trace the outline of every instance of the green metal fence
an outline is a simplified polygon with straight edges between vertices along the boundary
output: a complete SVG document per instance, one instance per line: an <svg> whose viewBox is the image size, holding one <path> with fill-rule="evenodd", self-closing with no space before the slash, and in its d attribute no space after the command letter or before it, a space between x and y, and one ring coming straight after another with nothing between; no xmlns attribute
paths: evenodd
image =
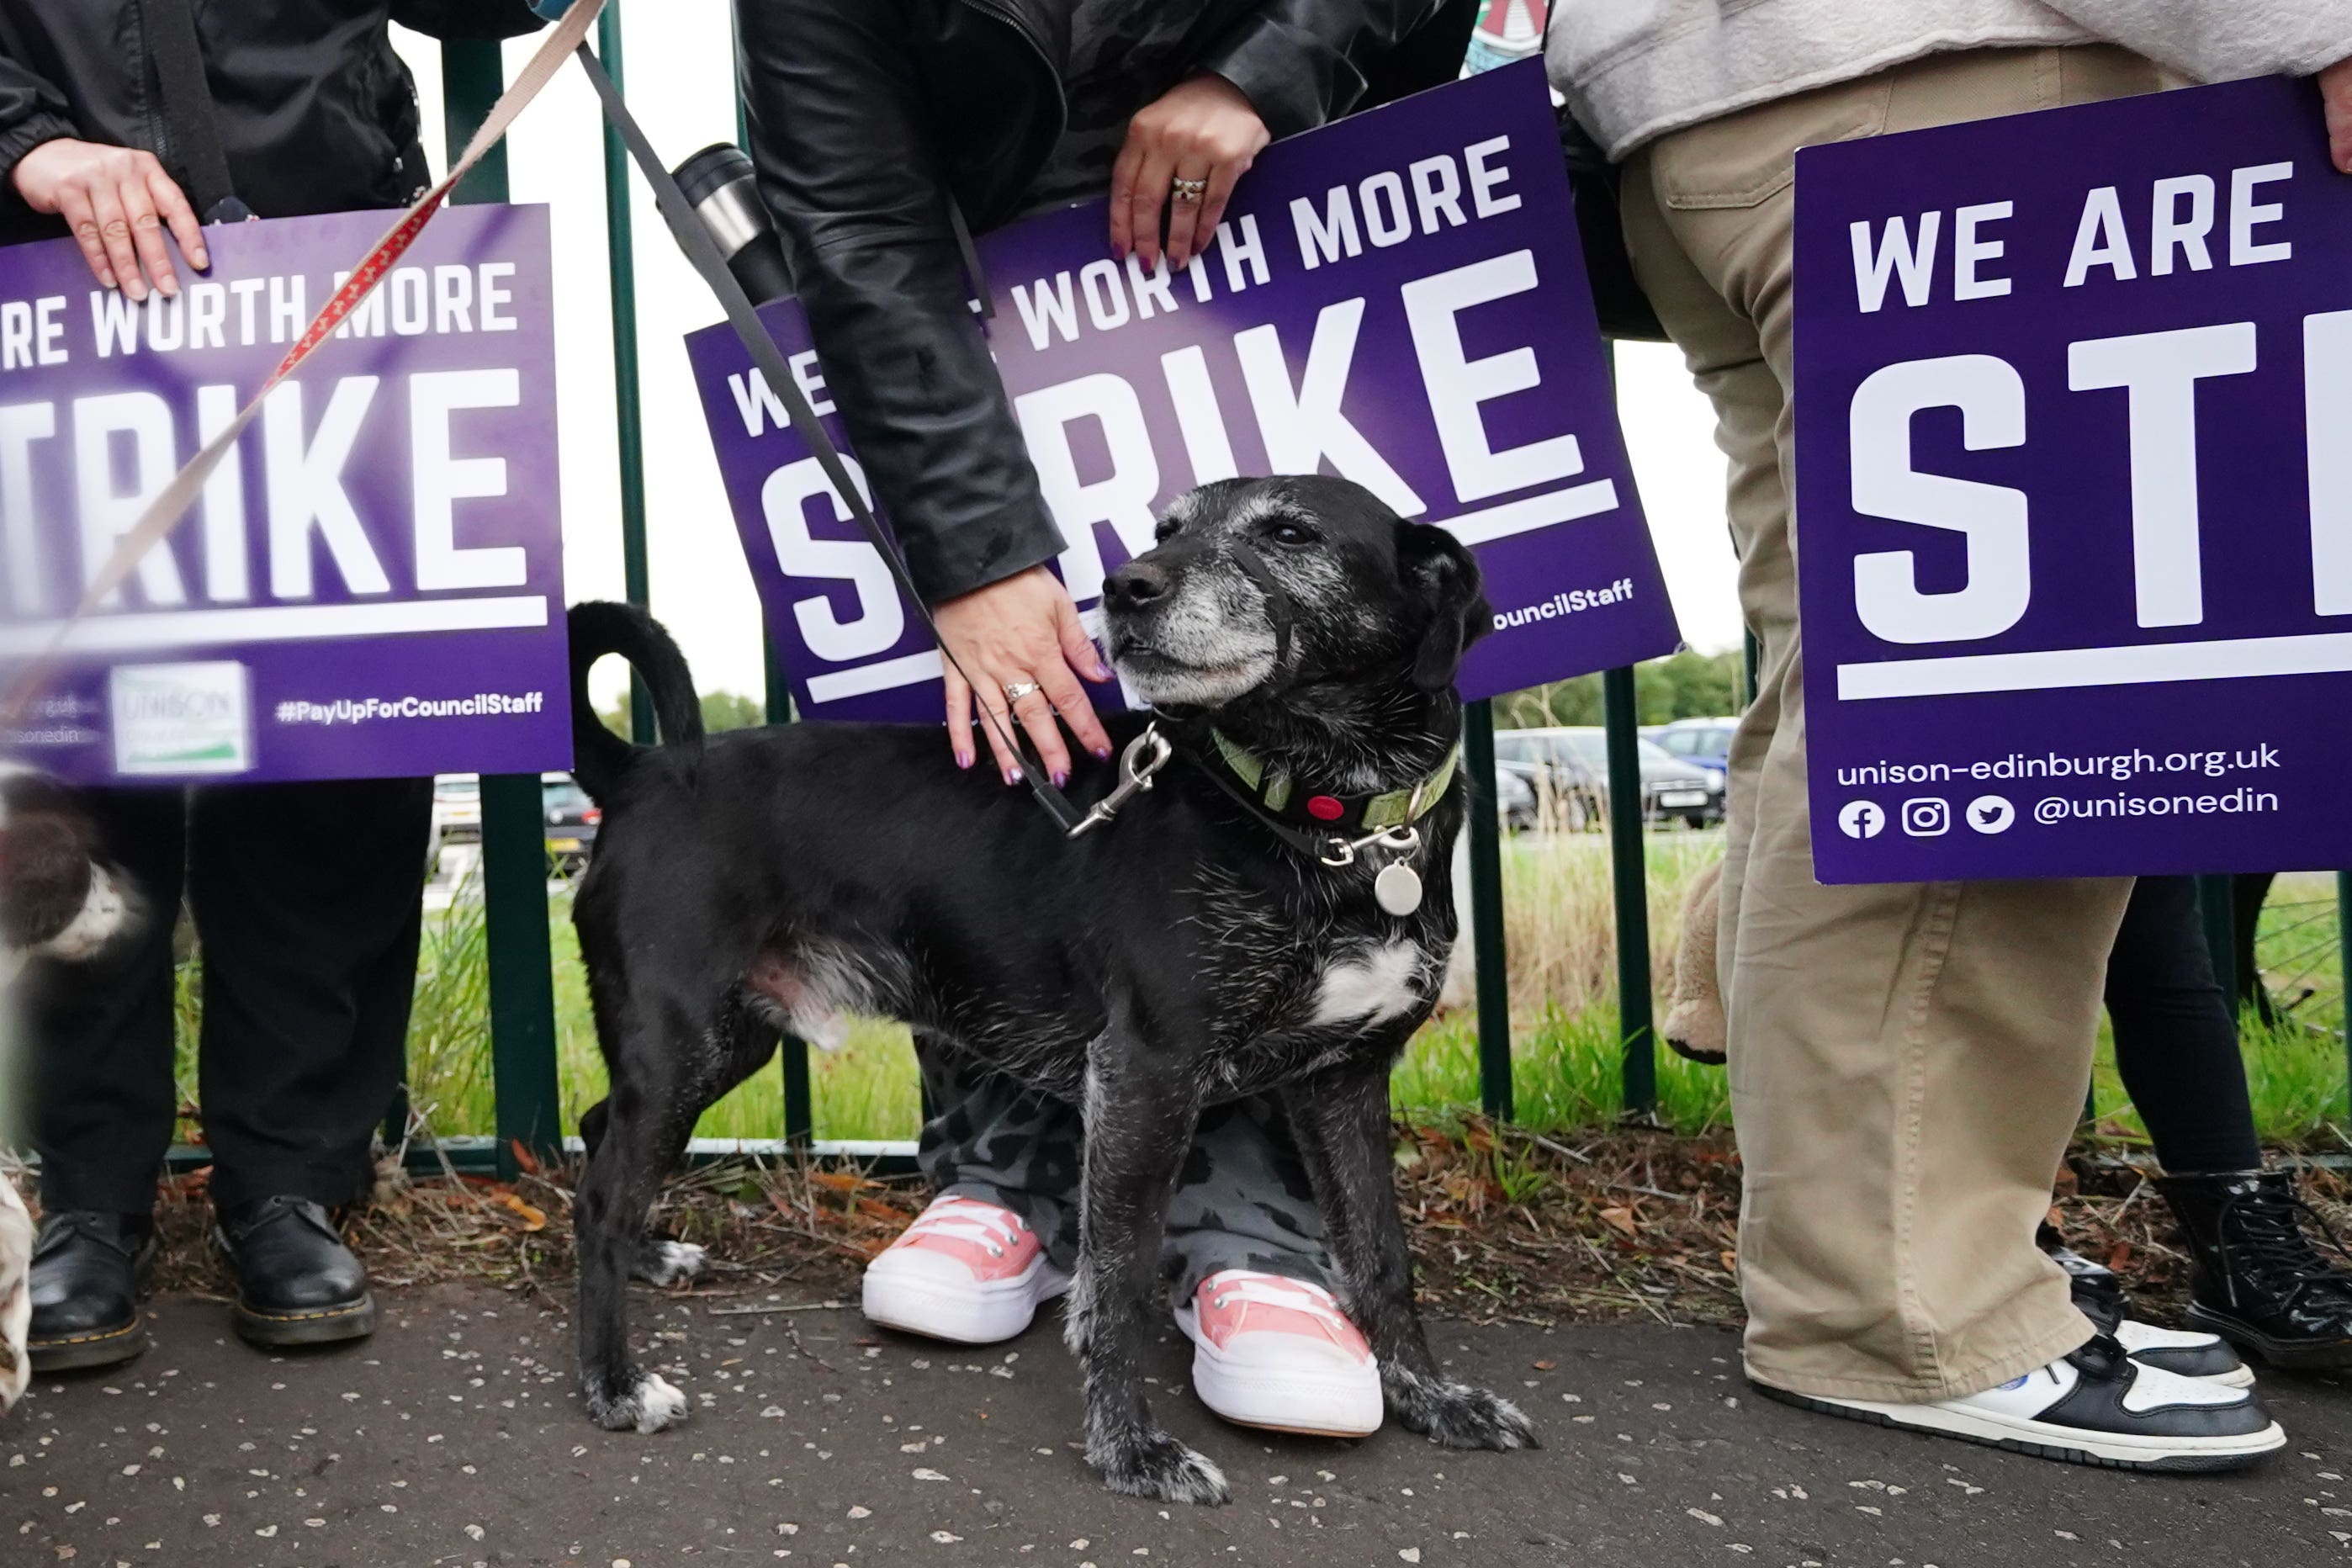
<svg viewBox="0 0 2352 1568"><path fill-rule="evenodd" d="M488 920L491 1046L497 1109L495 1146L459 1150L460 1163L513 1173L519 1150L551 1153L562 1148L554 1009L540 785L535 775L507 775L482 779L483 875ZM1603 676L1623 1106L1633 1114L1650 1111L1658 1092L1634 671L1623 668ZM617 420L615 440L627 595L642 605L649 597L630 174L625 152L608 126L604 162ZM1481 1104L1489 1115L1508 1119L1514 1110L1500 834L1496 813L1472 812L1468 837ZM495 44L455 42L442 46L448 145L462 145L503 86L499 49ZM787 1038L782 1055L784 1142L813 1148L814 1110L806 1046ZM1465 743L1468 768L1486 798L1494 798L1496 773L1492 704L1471 704ZM496 201L508 198L506 160L499 148L459 187L458 200ZM599 21L598 53L616 85L625 81L620 6L615 3ZM789 689L768 637L766 713L773 722L790 719ZM654 739L650 708L640 687L634 693L632 731L641 743ZM2217 963L2230 964L2227 896L2207 900L2219 913ZM2337 877L2338 921L2352 922L2352 871ZM2340 923L2337 939L2348 1004L2352 1002L2352 948Z"/></svg>

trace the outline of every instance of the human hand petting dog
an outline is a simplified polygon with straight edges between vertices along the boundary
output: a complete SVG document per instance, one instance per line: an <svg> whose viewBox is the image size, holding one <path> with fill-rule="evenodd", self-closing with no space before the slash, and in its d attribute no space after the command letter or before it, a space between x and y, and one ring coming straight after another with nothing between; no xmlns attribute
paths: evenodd
<svg viewBox="0 0 2352 1568"><path fill-rule="evenodd" d="M1109 236L1115 254L1124 259L1131 248L1148 270L1156 268L1162 251L1160 214L1168 212L1164 252L1171 270L1181 270L1210 242L1236 183L1272 138L1247 97L1224 78L1205 72L1182 81L1133 116L1113 172L1109 210Z"/></svg>
<svg viewBox="0 0 2352 1568"><path fill-rule="evenodd" d="M61 216L69 226L95 279L105 288L118 288L133 302L144 301L151 286L167 297L176 296L180 286L163 235L167 227L191 265L201 271L210 265L198 218L177 184L152 153L58 137L36 146L16 161L10 176L16 192L35 212Z"/></svg>
<svg viewBox="0 0 2352 1568"><path fill-rule="evenodd" d="M1100 759L1110 756L1111 744L1077 677L1102 683L1111 675L1083 626L1067 588L1042 564L936 606L934 616L941 638L953 657L945 668L947 724L957 765L969 769L977 758L971 737L974 699L993 718L980 724L1006 784L1020 782L1022 764L1006 715L1024 731L1056 788L1066 783L1072 762L1059 728L1066 722L1077 742ZM977 695L959 673L959 668L982 687Z"/></svg>
<svg viewBox="0 0 2352 1568"><path fill-rule="evenodd" d="M2323 102L2332 165L2339 171L2352 174L2352 56L2319 72L2316 80Z"/></svg>

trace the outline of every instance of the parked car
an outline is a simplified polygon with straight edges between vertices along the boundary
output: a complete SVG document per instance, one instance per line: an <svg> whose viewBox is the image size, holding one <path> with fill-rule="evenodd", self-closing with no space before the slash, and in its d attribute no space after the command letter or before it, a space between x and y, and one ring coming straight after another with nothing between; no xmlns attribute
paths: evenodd
<svg viewBox="0 0 2352 1568"><path fill-rule="evenodd" d="M551 867L561 875L572 876L584 868L595 844L603 812L571 775L561 772L542 774L542 799L546 833L546 847Z"/></svg>
<svg viewBox="0 0 2352 1568"><path fill-rule="evenodd" d="M602 812L569 773L558 772L541 774L541 806L546 852L551 868L560 875L573 875L585 866L601 826ZM437 775L435 782L427 865L429 877L443 849L448 846L478 844L482 835L481 795L477 775Z"/></svg>
<svg viewBox="0 0 2352 1568"><path fill-rule="evenodd" d="M478 842L481 832L481 813L478 777L471 774L441 774L435 777L432 809L432 843L436 847L449 843Z"/></svg>
<svg viewBox="0 0 2352 1568"><path fill-rule="evenodd" d="M1496 805L1500 825L1506 832L1528 832L1540 826L1541 817L1538 788L1533 781L1536 765L1498 761L1496 778Z"/></svg>
<svg viewBox="0 0 2352 1568"><path fill-rule="evenodd" d="M1729 750L1738 721L1726 718L1687 718L1644 731L1644 736L1681 761L1720 775L1727 773Z"/></svg>
<svg viewBox="0 0 2352 1568"><path fill-rule="evenodd" d="M1498 773L1515 771L1528 782L1536 798L1537 821L1571 831L1597 828L1604 817L1607 795L1604 765L1597 771L1579 750L1558 742L1552 731L1502 731L1495 737Z"/></svg>
<svg viewBox="0 0 2352 1568"><path fill-rule="evenodd" d="M1643 816L1651 824L1676 818L1695 828L1722 820L1725 795L1723 777L1681 762L1647 739L1636 742L1643 779ZM1549 759L1570 759L1588 771L1596 801L1604 808L1608 798L1607 732L1600 727L1558 727L1497 735L1498 757L1507 737L1517 748Z"/></svg>

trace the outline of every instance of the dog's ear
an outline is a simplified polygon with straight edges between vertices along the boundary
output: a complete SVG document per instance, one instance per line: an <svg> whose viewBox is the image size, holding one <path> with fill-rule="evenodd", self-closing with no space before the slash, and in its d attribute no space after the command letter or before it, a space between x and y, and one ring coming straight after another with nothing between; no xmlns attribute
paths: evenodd
<svg viewBox="0 0 2352 1568"><path fill-rule="evenodd" d="M1452 685L1467 647L1492 630L1493 614L1483 594L1479 565L1473 552L1444 528L1401 521L1398 536L1400 573L1411 595L1427 615L1414 659L1413 680L1423 689L1436 691Z"/></svg>

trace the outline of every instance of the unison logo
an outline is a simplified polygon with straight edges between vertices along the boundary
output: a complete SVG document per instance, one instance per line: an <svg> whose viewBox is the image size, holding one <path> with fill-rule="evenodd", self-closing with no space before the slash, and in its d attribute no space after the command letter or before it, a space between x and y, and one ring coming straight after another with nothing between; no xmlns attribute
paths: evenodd
<svg viewBox="0 0 2352 1568"><path fill-rule="evenodd" d="M218 722L234 715L236 706L236 695L227 691L179 689L133 689L121 692L116 699L116 718L139 722Z"/></svg>
<svg viewBox="0 0 2352 1568"><path fill-rule="evenodd" d="M249 671L236 660L118 666L110 673L109 692L117 773L124 775L233 774L248 771L254 763Z"/></svg>

